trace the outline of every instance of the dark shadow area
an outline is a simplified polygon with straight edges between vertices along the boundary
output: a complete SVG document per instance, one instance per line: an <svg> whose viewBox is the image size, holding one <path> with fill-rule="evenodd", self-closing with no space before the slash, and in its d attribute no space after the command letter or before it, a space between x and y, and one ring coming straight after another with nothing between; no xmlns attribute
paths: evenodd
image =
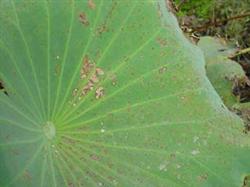
<svg viewBox="0 0 250 187"><path fill-rule="evenodd" d="M233 88L233 94L238 97L240 102L243 103L250 102L250 86L246 84L237 84L239 85L235 85Z"/></svg>
<svg viewBox="0 0 250 187"><path fill-rule="evenodd" d="M4 85L0 79L0 91L3 91L7 96L8 94L8 93L5 89Z"/></svg>
<svg viewBox="0 0 250 187"><path fill-rule="evenodd" d="M242 187L249 187L250 185L250 176L245 176L245 178L244 178Z"/></svg>

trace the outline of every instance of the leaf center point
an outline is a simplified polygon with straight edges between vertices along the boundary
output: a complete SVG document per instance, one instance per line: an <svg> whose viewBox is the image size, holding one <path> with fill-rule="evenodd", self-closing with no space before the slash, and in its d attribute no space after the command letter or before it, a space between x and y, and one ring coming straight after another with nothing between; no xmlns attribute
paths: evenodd
<svg viewBox="0 0 250 187"><path fill-rule="evenodd" d="M43 128L44 133L46 137L50 140L51 140L55 137L56 133L55 125L51 122L49 121L47 122L46 123Z"/></svg>

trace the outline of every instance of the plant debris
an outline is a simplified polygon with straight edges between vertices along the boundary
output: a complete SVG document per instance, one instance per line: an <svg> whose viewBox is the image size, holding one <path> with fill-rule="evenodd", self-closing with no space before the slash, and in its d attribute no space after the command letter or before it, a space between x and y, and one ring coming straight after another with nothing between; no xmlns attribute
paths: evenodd
<svg viewBox="0 0 250 187"><path fill-rule="evenodd" d="M236 79L234 82L232 91L233 93L233 94L239 98L239 102L243 103L248 102L250 102L250 80L246 77L242 78L244 79L238 79L240 80Z"/></svg>
<svg viewBox="0 0 250 187"><path fill-rule="evenodd" d="M243 131L246 135L247 134L250 132L250 124L245 124L245 126L243 127L245 127Z"/></svg>

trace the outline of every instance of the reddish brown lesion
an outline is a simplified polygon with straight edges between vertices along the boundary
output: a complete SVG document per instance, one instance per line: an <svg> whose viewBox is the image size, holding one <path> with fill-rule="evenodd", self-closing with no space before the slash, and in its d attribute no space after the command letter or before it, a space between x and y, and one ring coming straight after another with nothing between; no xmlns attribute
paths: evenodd
<svg viewBox="0 0 250 187"><path fill-rule="evenodd" d="M81 96L85 96L86 94L92 90L93 90L94 84L89 81L86 86L84 86L81 92Z"/></svg>
<svg viewBox="0 0 250 187"><path fill-rule="evenodd" d="M167 44L167 40L164 38L159 37L158 36L157 41L160 45L161 47L165 47Z"/></svg>
<svg viewBox="0 0 250 187"><path fill-rule="evenodd" d="M96 74L99 76L104 75L104 71L100 68L96 68Z"/></svg>
<svg viewBox="0 0 250 187"><path fill-rule="evenodd" d="M23 178L23 180L27 181L31 181L32 180L32 176L31 176L30 172L29 172L26 170L25 170L22 176Z"/></svg>
<svg viewBox="0 0 250 187"><path fill-rule="evenodd" d="M86 26L90 25L89 24L89 20L88 22L87 15L83 12L82 11L79 15L79 19L82 24Z"/></svg>
<svg viewBox="0 0 250 187"><path fill-rule="evenodd" d="M110 9L105 17L103 22L99 25L98 26L96 30L96 32L95 30L97 36L101 36L103 33L108 32L109 32L110 28L109 30L108 25L110 24L110 20L111 21L114 14L114 12L118 4L116 1L114 1L111 6Z"/></svg>
<svg viewBox="0 0 250 187"><path fill-rule="evenodd" d="M106 24L104 24L100 25L97 29L97 35L101 35L103 33L108 31Z"/></svg>
<svg viewBox="0 0 250 187"><path fill-rule="evenodd" d="M96 87L100 81L101 76L105 75L104 74L104 72L101 68L97 67L96 68L96 64L91 62L90 58L86 55L83 59L82 66L80 70L80 80L88 79L87 80L87 81L84 85L74 89L72 93L72 94L74 97L79 96L79 98L81 98L86 95ZM101 98L104 94L104 89L103 87L99 87L95 89L95 95L96 99L97 99Z"/></svg>
<svg viewBox="0 0 250 187"><path fill-rule="evenodd" d="M97 88L95 93L96 99L98 99L104 96L104 88L102 87L98 87L100 88Z"/></svg>
<svg viewBox="0 0 250 187"><path fill-rule="evenodd" d="M86 78L92 69L93 69L95 64L94 63L90 63L90 60L88 56L86 55L83 59L83 63L82 67L80 71L80 78L82 79Z"/></svg>
<svg viewBox="0 0 250 187"><path fill-rule="evenodd" d="M91 159L96 161L100 160L100 157L98 155L94 154L90 155L90 157Z"/></svg>
<svg viewBox="0 0 250 187"><path fill-rule="evenodd" d="M89 8L94 10L96 6L96 5L93 0L88 0L88 6Z"/></svg>

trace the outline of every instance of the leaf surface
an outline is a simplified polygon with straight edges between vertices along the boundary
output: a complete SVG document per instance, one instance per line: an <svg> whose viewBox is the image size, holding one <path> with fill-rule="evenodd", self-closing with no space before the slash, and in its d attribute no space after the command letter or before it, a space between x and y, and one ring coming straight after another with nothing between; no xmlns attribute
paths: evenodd
<svg viewBox="0 0 250 187"><path fill-rule="evenodd" d="M241 186L245 176L249 171L249 136L242 134L243 124L241 120L227 110L205 75L204 58L200 50L188 42L183 36L173 15L169 13L163 0L132 1L128 0L118 1L95 0L85 1L13 1L0 0L0 76L8 95L0 91L0 186L32 187L37 186L51 187L60 186L144 186L193 186Z"/></svg>

